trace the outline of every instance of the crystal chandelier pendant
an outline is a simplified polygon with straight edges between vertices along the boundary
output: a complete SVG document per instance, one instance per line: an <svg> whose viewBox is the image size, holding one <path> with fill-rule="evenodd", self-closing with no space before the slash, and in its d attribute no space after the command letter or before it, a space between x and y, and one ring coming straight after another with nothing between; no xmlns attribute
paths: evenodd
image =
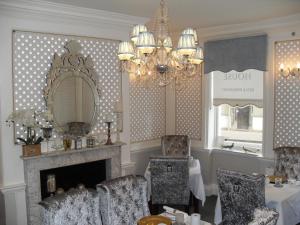
<svg viewBox="0 0 300 225"><path fill-rule="evenodd" d="M181 34L176 48L174 48L169 32L169 25L168 10L165 1L161 0L160 6L154 18L149 22L147 26L143 25L136 25L134 26L130 35L131 42L121 42L119 46L118 57L122 64L122 69L129 73L131 80L141 84L149 86L150 83L156 83L160 86L165 86L172 83L180 89L185 86L184 83L187 79L197 74L201 75L203 60L203 52L201 47L197 46L198 42L197 32L192 28L185 28Z"/></svg>

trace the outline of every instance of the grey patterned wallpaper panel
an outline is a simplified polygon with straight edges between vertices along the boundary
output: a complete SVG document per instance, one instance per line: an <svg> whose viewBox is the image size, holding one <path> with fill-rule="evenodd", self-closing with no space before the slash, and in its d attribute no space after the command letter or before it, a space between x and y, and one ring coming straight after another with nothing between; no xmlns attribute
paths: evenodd
<svg viewBox="0 0 300 225"><path fill-rule="evenodd" d="M130 125L131 135L130 137L131 143L140 142L148 140L152 140L161 138L161 136L165 135L166 125L166 90L164 87L160 87L156 85L152 85L151 87L143 87L131 81L130 84Z"/></svg>
<svg viewBox="0 0 300 225"><path fill-rule="evenodd" d="M293 40L289 41L276 42L275 46L275 91L274 89L275 97L275 105L274 112L275 116L274 120L274 148L282 146L300 146L300 77L291 77L287 78L280 76L279 72L281 63L285 65L285 67L291 66L295 67L300 61L300 40Z"/></svg>
<svg viewBox="0 0 300 225"><path fill-rule="evenodd" d="M176 134L180 134L187 135L191 138L197 140L201 140L202 120L201 121L202 114L201 109L202 111L202 77L198 75L187 80L186 87L180 90L176 90Z"/></svg>
<svg viewBox="0 0 300 225"><path fill-rule="evenodd" d="M14 85L14 110L23 109L28 109L33 107L41 110L45 110L45 103L42 94L45 86L46 75L50 67L54 52L60 55L65 51L64 47L66 42L72 40L76 40L81 44L82 48L81 52L86 56L90 55L93 60L96 72L99 76L99 80L102 90L101 103L101 112L98 118L98 122L92 134L106 133L106 127L103 120L105 115L112 112L114 103L121 98L121 75L117 53L119 41L113 40L77 36L53 34L29 32L17 31L13 31L13 75ZM17 137L24 137L24 131L17 123L15 131ZM115 124L113 124L113 132L115 129Z"/></svg>

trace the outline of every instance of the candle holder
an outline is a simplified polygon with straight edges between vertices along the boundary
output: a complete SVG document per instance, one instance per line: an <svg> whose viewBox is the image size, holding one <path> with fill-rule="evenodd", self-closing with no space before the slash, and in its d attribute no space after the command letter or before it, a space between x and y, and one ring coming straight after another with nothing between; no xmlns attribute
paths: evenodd
<svg viewBox="0 0 300 225"><path fill-rule="evenodd" d="M52 134L53 128L51 127L43 127L41 128L43 132L43 136L46 140L47 146L47 153L49 150L49 141L52 136Z"/></svg>
<svg viewBox="0 0 300 225"><path fill-rule="evenodd" d="M47 192L51 195L49 196L53 196L56 190L56 179L54 174L49 174L47 177Z"/></svg>
<svg viewBox="0 0 300 225"><path fill-rule="evenodd" d="M105 144L106 145L112 145L113 144L111 140L111 127L112 121L108 121L104 122L107 124L107 140Z"/></svg>

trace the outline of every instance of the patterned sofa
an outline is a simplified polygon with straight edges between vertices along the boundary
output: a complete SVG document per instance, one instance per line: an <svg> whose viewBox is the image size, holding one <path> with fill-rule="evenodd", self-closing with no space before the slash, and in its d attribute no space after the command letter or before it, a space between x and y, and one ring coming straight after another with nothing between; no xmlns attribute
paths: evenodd
<svg viewBox="0 0 300 225"><path fill-rule="evenodd" d="M300 147L294 147L282 146L284 147L279 147L274 149L275 155L275 172L274 170L275 175L286 176L289 178L298 179L300 179Z"/></svg>

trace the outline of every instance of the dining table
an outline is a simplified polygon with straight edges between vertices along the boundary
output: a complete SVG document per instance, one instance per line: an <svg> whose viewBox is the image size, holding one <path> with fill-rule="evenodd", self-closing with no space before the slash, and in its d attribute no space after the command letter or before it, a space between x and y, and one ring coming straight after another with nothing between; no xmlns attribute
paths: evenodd
<svg viewBox="0 0 300 225"><path fill-rule="evenodd" d="M265 197L266 207L271 208L276 210L279 214L277 225L295 225L300 223L300 186L295 184L284 184L279 187L273 186L275 185L270 183L265 185ZM219 224L222 220L222 216L220 198L218 197L215 210L215 215L214 220L215 224Z"/></svg>
<svg viewBox="0 0 300 225"><path fill-rule="evenodd" d="M202 202L202 206L204 205L206 198L205 191L205 187L203 181L200 162L198 159L191 159L189 163L189 187L191 191L195 197L196 198ZM144 176L146 178L148 186L148 191L147 195L149 201L150 200L151 192L151 179L150 162L149 162L145 171Z"/></svg>

